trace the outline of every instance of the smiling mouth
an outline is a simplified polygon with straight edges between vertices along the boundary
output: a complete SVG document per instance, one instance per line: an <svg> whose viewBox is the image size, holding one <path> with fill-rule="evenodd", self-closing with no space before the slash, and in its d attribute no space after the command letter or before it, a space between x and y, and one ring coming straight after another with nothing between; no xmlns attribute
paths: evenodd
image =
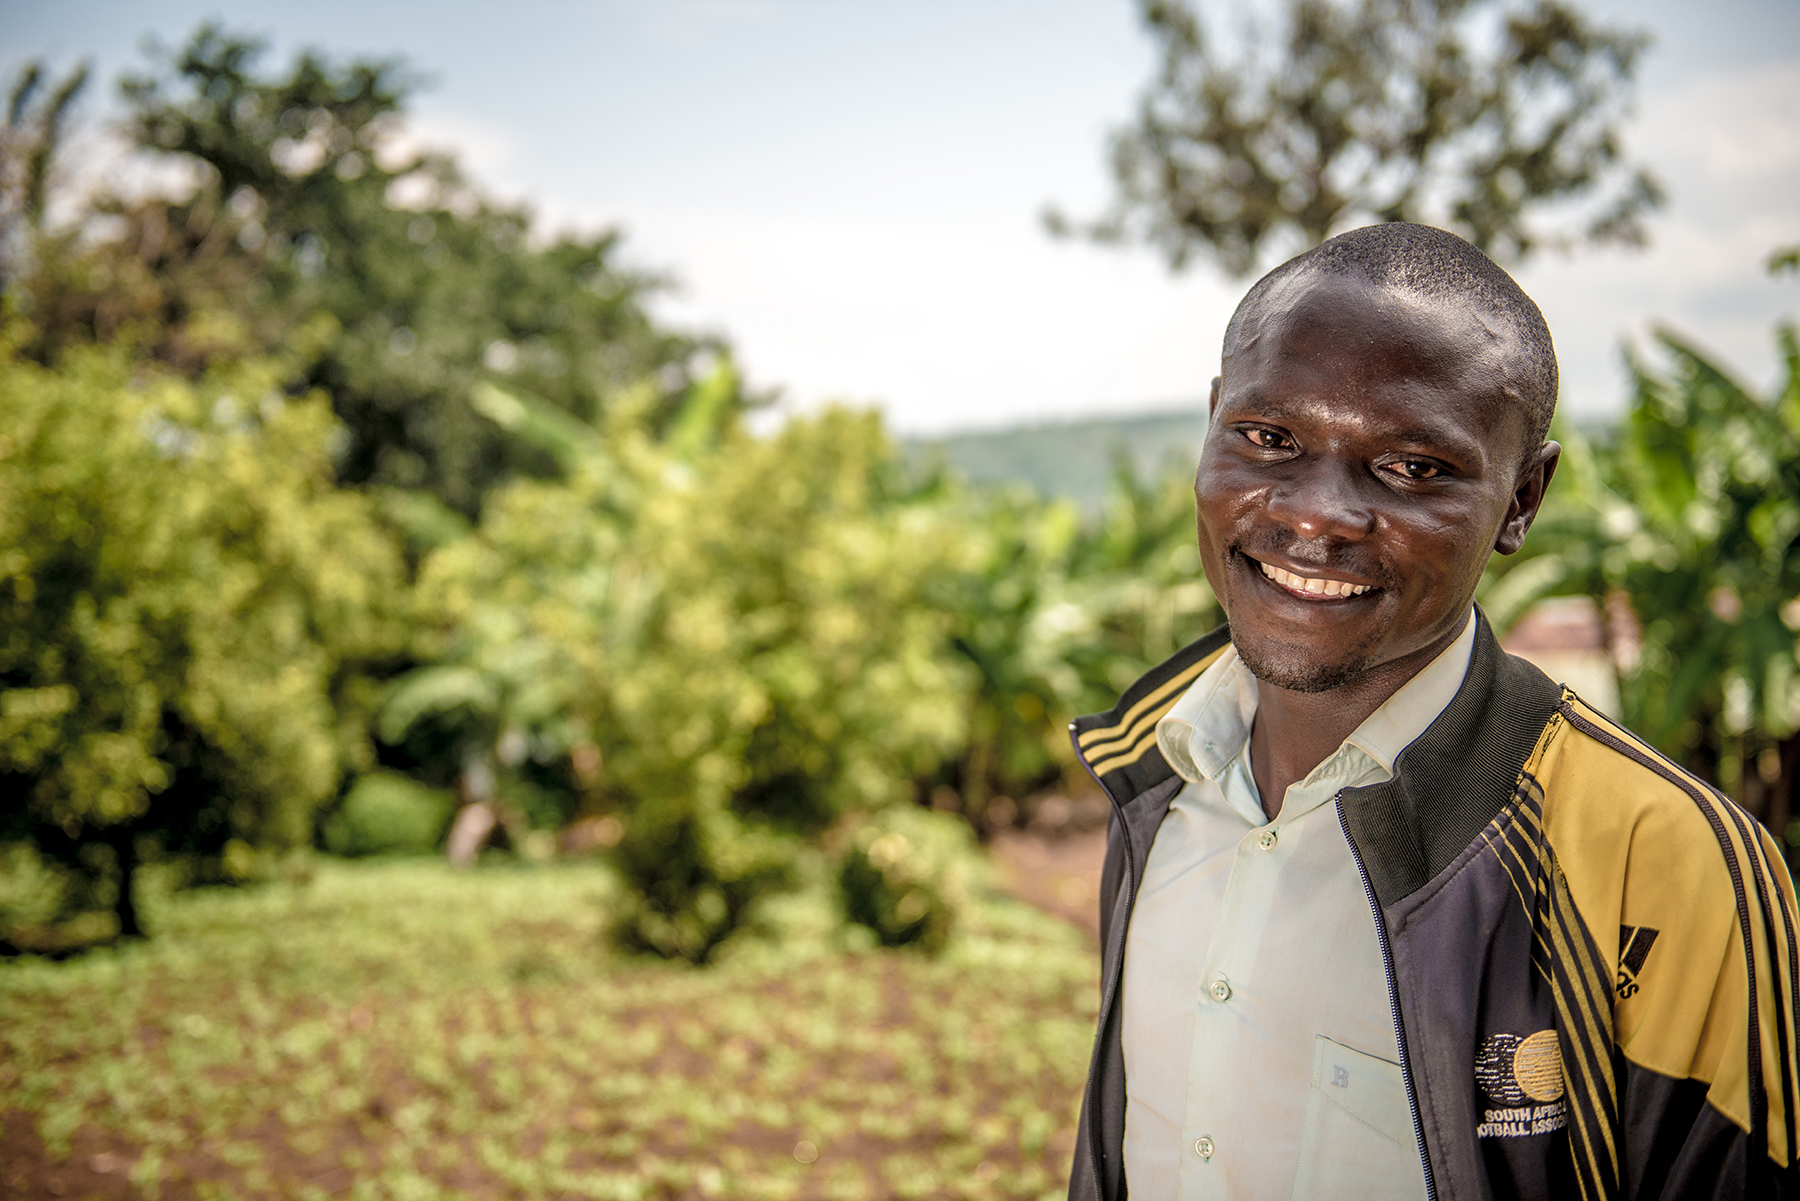
<svg viewBox="0 0 1800 1201"><path fill-rule="evenodd" d="M1274 566L1260 560L1253 560L1266 578L1290 592L1316 599L1341 599L1359 596L1372 590L1373 586L1354 584L1336 580L1302 576Z"/></svg>

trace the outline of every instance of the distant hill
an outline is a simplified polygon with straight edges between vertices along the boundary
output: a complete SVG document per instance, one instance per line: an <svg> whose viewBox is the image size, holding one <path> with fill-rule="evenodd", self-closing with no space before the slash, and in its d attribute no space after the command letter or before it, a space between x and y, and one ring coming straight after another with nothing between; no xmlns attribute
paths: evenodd
<svg viewBox="0 0 1800 1201"><path fill-rule="evenodd" d="M1194 469L1205 432L1204 408L1198 402L1191 408L1117 417L1026 425L907 441L907 451L921 462L939 462L970 482L980 484L1024 481L1044 495L1069 497L1089 510L1098 508L1105 495L1115 456L1123 450L1141 475L1153 472L1172 462L1188 473Z"/></svg>

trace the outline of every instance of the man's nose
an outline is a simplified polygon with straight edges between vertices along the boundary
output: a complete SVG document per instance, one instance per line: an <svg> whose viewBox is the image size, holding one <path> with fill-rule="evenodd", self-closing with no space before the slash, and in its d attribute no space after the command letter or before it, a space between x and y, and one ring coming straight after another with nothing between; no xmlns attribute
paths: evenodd
<svg viewBox="0 0 1800 1201"><path fill-rule="evenodd" d="M1354 542L1367 536L1375 529L1375 511L1366 490L1373 484L1357 465L1315 460L1303 469L1275 486L1267 503L1267 514L1292 529L1297 536L1308 541L1325 538Z"/></svg>

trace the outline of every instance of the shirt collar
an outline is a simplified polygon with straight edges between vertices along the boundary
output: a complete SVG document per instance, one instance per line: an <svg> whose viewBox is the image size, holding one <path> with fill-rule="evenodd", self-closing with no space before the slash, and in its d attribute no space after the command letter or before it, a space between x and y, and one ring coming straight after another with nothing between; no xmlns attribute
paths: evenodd
<svg viewBox="0 0 1800 1201"><path fill-rule="evenodd" d="M1218 780L1248 739L1257 706L1256 680L1238 656L1235 646L1228 646L1157 724L1157 744L1167 762L1190 784L1203 778Z"/></svg>
<svg viewBox="0 0 1800 1201"><path fill-rule="evenodd" d="M1185 781L1218 780L1248 739L1257 707L1256 680L1230 645L1157 724L1157 742L1166 761ZM1472 606L1462 631L1450 645L1389 698L1345 739L1344 745L1360 750L1391 776L1399 753L1423 733L1455 696L1465 677L1472 654L1475 628Z"/></svg>
<svg viewBox="0 0 1800 1201"><path fill-rule="evenodd" d="M1461 633L1443 652L1399 689L1344 740L1370 756L1391 776L1399 754L1422 734L1454 698L1465 677L1472 655L1475 627L1472 607Z"/></svg>

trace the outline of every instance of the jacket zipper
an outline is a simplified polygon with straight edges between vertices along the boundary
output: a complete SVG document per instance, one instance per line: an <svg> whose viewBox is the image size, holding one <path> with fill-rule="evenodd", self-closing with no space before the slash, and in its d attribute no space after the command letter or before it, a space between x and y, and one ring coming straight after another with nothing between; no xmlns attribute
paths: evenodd
<svg viewBox="0 0 1800 1201"><path fill-rule="evenodd" d="M1431 1162L1423 1133L1421 1116L1412 1076L1398 996L1397 984L1390 942L1382 911L1361 854L1348 828L1342 803L1344 791L1339 789L1335 799L1340 824L1352 853L1373 915L1383 961L1400 1063L1416 1141L1422 1163L1427 1201L1435 1201L1436 1191Z"/></svg>
<svg viewBox="0 0 1800 1201"><path fill-rule="evenodd" d="M1133 849L1123 807L1090 767L1077 742L1076 757L1108 798L1119 825L1124 856L1124 874L1122 880L1127 915L1134 905L1135 879ZM1103 1182L1097 1097L1098 1077L1091 1069L1084 1097L1084 1106L1089 1117L1089 1151L1096 1199L1104 1201L1106 1196ZM1115 954L1103 965L1103 981L1112 978L1111 989L1116 990L1124 952L1124 931L1121 929ZM1096 1047L1103 1036L1112 996L1110 989L1102 998L1099 1013L1100 1025L1096 1032ZM1071 742L1075 741L1075 729L1070 726Z"/></svg>

